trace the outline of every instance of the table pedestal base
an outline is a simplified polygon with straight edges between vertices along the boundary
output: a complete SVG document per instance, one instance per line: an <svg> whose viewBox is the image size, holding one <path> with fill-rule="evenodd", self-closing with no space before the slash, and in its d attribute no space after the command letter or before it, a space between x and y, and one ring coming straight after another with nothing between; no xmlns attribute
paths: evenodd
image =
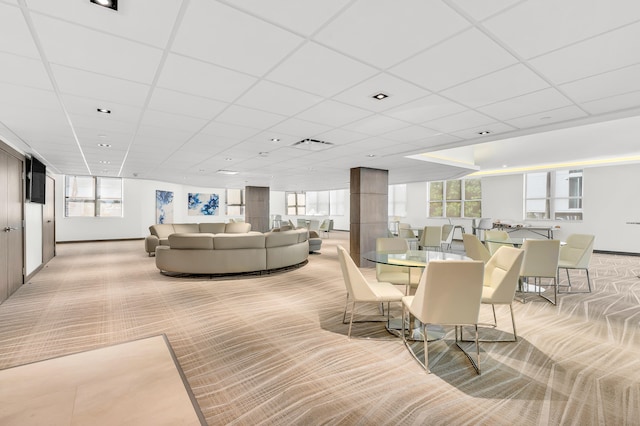
<svg viewBox="0 0 640 426"><path fill-rule="evenodd" d="M405 339L412 341L424 341L424 336L422 332L422 324L416 319L409 330L405 326L405 332L409 331ZM434 341L443 339L446 334L443 327L439 325L427 325L427 341ZM402 318L392 318L386 328L388 332L402 338Z"/></svg>

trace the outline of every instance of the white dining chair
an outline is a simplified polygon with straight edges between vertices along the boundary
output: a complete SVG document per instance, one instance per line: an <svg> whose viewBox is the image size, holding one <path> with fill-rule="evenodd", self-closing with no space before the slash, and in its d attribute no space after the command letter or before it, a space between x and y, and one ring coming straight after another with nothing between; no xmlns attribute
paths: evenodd
<svg viewBox="0 0 640 426"><path fill-rule="evenodd" d="M591 282L588 269L595 239L595 235L581 234L570 234L567 239L566 244L560 247L558 267L558 276L560 269L565 269L568 282L567 287L570 289L561 293L591 293ZM569 269L576 270L584 270L586 274L588 289L587 291L577 291L571 289L571 283ZM559 293L564 285L559 287Z"/></svg>
<svg viewBox="0 0 640 426"><path fill-rule="evenodd" d="M557 274L560 245L560 240L525 240L522 248L524 252L524 256L520 272L523 293L529 292L532 286L537 294L555 305L557 301L558 288L557 283ZM545 295L542 288L544 286L551 286L553 293L553 300ZM534 285L529 284L529 278L534 278ZM545 285L543 280L547 279L550 284ZM523 295L522 302L526 301Z"/></svg>
<svg viewBox="0 0 640 426"><path fill-rule="evenodd" d="M376 280L383 282L389 282L396 285L401 285L405 286L405 294L409 294L410 288L418 285L421 273L420 269L380 263L376 263ZM381 253L398 254L406 253L409 249L409 244L404 238L376 238L376 251Z"/></svg>

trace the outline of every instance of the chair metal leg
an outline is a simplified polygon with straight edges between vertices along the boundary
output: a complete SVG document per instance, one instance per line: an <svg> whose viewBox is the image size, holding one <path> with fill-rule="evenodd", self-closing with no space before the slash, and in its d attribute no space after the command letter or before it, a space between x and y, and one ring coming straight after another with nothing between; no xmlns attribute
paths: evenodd
<svg viewBox="0 0 640 426"><path fill-rule="evenodd" d="M559 269L565 269L567 277L568 285L558 286L561 287L567 287L570 289L567 291L561 292L559 289L559 293L567 294L578 293L591 293L592 291L590 277L588 268L558 268L558 277L559 275ZM588 291L579 291L571 290L572 286L570 279L570 276L569 269L584 269L586 273L588 287Z"/></svg>
<svg viewBox="0 0 640 426"><path fill-rule="evenodd" d="M481 374L480 367L480 355L479 342L478 325L474 323L475 331L475 339L474 339L476 350L476 360L474 360L470 353L467 352L459 343L463 340L458 340L458 327L461 327L460 335L462 335L462 326L455 325L456 344L461 351L465 354L470 361L476 372L479 376Z"/></svg>
<svg viewBox="0 0 640 426"><path fill-rule="evenodd" d="M349 324L348 335L349 340L351 337L351 333L353 321L354 312L355 310L355 306L356 302L354 300L352 303L350 320Z"/></svg>
<svg viewBox="0 0 640 426"><path fill-rule="evenodd" d="M347 293L346 299L344 312L343 315L343 324L346 324L346 316L349 299L349 294Z"/></svg>
<svg viewBox="0 0 640 426"><path fill-rule="evenodd" d="M430 374L431 372L429 368L428 353L428 349L427 328L427 324L422 324L423 329L424 341L424 367L426 371L427 374Z"/></svg>
<svg viewBox="0 0 640 426"><path fill-rule="evenodd" d="M486 339L479 339L478 342L489 343L512 342L517 342L517 334L516 330L514 313L512 304L509 304L509 306L512 323L514 339L496 339L492 340ZM489 326L493 328L497 328L497 320L495 310L495 305L492 304L492 307L494 319L494 324L478 324L478 326ZM463 332L464 328L460 326L460 341L465 342L472 342L472 340L465 340L463 337Z"/></svg>

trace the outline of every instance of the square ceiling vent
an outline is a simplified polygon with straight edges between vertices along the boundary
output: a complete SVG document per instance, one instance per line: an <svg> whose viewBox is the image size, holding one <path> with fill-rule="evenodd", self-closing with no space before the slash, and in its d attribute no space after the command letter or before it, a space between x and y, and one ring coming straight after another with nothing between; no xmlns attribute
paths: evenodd
<svg viewBox="0 0 640 426"><path fill-rule="evenodd" d="M309 151L320 151L328 149L334 145L332 143L313 139L305 139L300 141L293 144L292 146L295 148L301 149Z"/></svg>

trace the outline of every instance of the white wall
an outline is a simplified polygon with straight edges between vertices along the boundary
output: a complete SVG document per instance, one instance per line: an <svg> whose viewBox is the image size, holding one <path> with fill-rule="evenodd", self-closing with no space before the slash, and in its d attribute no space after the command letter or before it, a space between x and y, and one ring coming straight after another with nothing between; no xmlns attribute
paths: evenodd
<svg viewBox="0 0 640 426"><path fill-rule="evenodd" d="M533 224L559 226L555 233L556 237L562 239L572 233L587 233L596 235L595 250L601 250L640 253L640 225L629 225L625 222L640 222L640 198L634 185L640 174L640 163L631 165L584 168L584 195L583 200L584 220L579 222L555 221L529 221ZM224 189L197 187L144 180L126 179L124 186L124 218L65 218L63 209L64 203L64 176L55 176L57 196L56 217L56 231L58 241L72 241L129 238L142 238L148 234L148 227L155 222L155 190L174 191L174 222L225 222L229 220L221 207L219 216L187 216L187 193L192 192L219 193L220 205L224 205ZM483 217L489 217L493 219L523 221L524 214L523 191L523 174L482 177L483 205ZM427 183L412 183L407 185L408 209L407 216L401 220L418 227L430 224L443 224L445 219L427 219ZM27 230L28 267L34 269L38 266L37 252L41 256L41 238L37 241L37 230ZM284 220L291 219L295 222L296 217L285 215L285 192L273 190L270 194L270 214L281 214ZM345 216L332 216L335 229L349 230L349 191L345 193ZM467 232L471 232L471 219L458 219L451 222L464 226ZM33 211L27 211L27 223L36 223L42 219ZM305 218L320 218L324 217L305 216Z"/></svg>
<svg viewBox="0 0 640 426"><path fill-rule="evenodd" d="M27 202L25 205L25 242L26 252L25 267L26 275L30 274L38 268L42 264L43 258L42 233L43 211L43 205L41 204Z"/></svg>
<svg viewBox="0 0 640 426"><path fill-rule="evenodd" d="M554 237L562 240L572 233L592 234L596 236L594 247L597 250L640 253L640 225L631 225L626 222L640 222L640 198L635 185L640 173L640 164L631 164L602 167L583 168L583 207L584 217L582 221L526 221L535 225L559 227L554 231ZM482 178L483 205L483 216L493 219L523 221L524 214L523 191L523 174Z"/></svg>

